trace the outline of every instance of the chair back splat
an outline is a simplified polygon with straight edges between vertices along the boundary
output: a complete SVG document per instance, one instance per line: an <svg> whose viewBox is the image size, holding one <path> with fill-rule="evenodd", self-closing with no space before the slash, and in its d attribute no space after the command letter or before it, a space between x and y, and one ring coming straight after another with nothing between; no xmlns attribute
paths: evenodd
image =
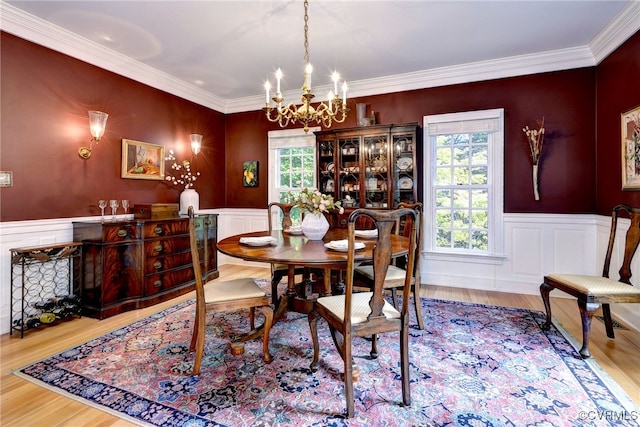
<svg viewBox="0 0 640 427"><path fill-rule="evenodd" d="M292 204L290 204L275 202L268 203L268 221L269 233L271 233L275 230L273 222L274 220L273 215L282 215L281 222L281 229L284 231L292 227L293 223L291 217L291 211L296 207ZM277 264L271 263L271 274L272 302L276 307L279 303L278 285L283 278L288 276L288 266L283 264ZM302 275L304 280L308 279L309 273L307 269L303 267L294 267L294 276Z"/></svg>
<svg viewBox="0 0 640 427"><path fill-rule="evenodd" d="M612 216L610 234L604 263L602 276L577 275L573 274L551 274L545 277L540 287L540 291L546 310L546 321L542 329L549 329L552 321L550 298L549 295L552 289L557 289L576 297L581 316L583 341L582 347L579 352L584 359L591 356L589 348L589 339L592 317L601 306L608 338L615 338L610 303L640 303L640 288L632 285L630 279L632 275L631 268L631 263L637 250L640 239L640 209L630 207L626 205L618 205L613 209ZM614 280L609 277L617 230L618 220L622 212L630 217L630 226L626 233L624 254L619 272L619 280Z"/></svg>
<svg viewBox="0 0 640 427"><path fill-rule="evenodd" d="M411 405L409 369L408 332L408 306L416 253L417 231L417 218L415 210L406 208L386 212L363 209L356 209L348 218L348 243L345 294L319 297L309 315L309 322L314 349L314 358L310 367L312 371L317 371L319 358L319 344L317 334L317 324L320 317L326 320L338 351L344 362L344 375L347 416L351 418L354 414L354 397L353 382L358 376L358 368L353 366L352 349L352 336L373 336L375 341L377 334L398 331L400 340L400 368L402 380L403 405ZM405 270L402 307L398 310L384 299L384 284L392 256L391 236L399 220L408 216L412 219L406 222L410 228L408 235L407 260L407 269ZM354 271L363 260L355 248L355 225L360 217L366 217L373 221L378 233L372 253L373 281L371 292L354 292Z"/></svg>
<svg viewBox="0 0 640 427"><path fill-rule="evenodd" d="M400 218L396 223L393 232L398 235L409 237L412 229L411 223L416 221L417 227L417 233L415 249L416 252L414 265L411 277L411 293L413 293L414 308L419 329L424 329L424 322L422 314L420 295L420 270L419 266L420 260L421 237L422 225L422 203L417 203L411 204L402 202L397 205L400 209L405 208L412 209L415 214ZM407 263L407 258L394 259L386 272L386 276L384 282L384 289L391 290L391 295L394 307L399 310L398 295L398 291L404 289L405 270L408 268ZM373 275L376 270L372 265L356 266L354 277L354 282L356 286L371 289L374 283ZM375 357L376 351L376 341L372 341L372 356Z"/></svg>

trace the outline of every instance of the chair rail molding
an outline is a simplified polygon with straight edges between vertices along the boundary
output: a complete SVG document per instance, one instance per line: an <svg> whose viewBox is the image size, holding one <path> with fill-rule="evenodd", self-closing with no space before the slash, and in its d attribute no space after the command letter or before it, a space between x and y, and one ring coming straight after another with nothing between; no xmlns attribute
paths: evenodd
<svg viewBox="0 0 640 427"><path fill-rule="evenodd" d="M610 228L610 217L591 214L504 214L505 253L503 260L488 262L471 258L436 257L422 252L421 271L421 284L428 284L537 295L544 275L556 272L583 274L601 274ZM96 220L100 217L78 217L28 221L0 222L0 333L9 333L10 271L10 248L62 243L72 241L73 232L72 221ZM266 209L223 208L201 210L205 213L218 214L218 239L245 232L264 231L268 230L268 215ZM617 304L612 307L613 315L629 325L640 331L640 320L632 304ZM621 218L612 263L624 253L624 235L629 226L629 221ZM251 263L219 254L219 265L228 264L256 265L268 268L267 264ZM632 265L632 271L637 272L632 281L640 280L640 256ZM617 272L611 272L613 278L617 278ZM562 293L551 294L560 298Z"/></svg>

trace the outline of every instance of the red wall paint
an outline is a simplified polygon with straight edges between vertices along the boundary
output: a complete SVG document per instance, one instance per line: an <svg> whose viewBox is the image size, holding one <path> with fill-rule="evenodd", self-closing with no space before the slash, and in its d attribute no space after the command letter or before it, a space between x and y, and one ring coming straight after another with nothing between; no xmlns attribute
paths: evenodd
<svg viewBox="0 0 640 427"><path fill-rule="evenodd" d="M0 169L14 171L14 187L0 189L0 221L98 215L97 198L128 198L132 203L177 202L179 191L159 182L120 179L120 139L125 138L161 144L188 152L188 134L204 134L203 152L194 162L203 175L196 184L203 208L231 207L262 208L267 204L268 161L267 132L280 127L266 120L261 111L225 115L1 32L1 112ZM505 108L505 212L575 213L609 213L613 205L622 202L640 205L639 192L621 192L620 113L640 104L639 73L640 34L636 34L598 66L572 70L350 99L351 114L345 123L334 127L351 127L355 125L355 102L365 102L375 111L379 123L422 122L423 115L493 108ZM541 201L533 200L529 149L521 130L524 125L532 126L543 115L547 130L540 174ZM106 134L89 161L78 159L76 152L89 138L87 112L91 108L110 113ZM242 187L242 162L246 160L259 160L259 187Z"/></svg>
<svg viewBox="0 0 640 427"><path fill-rule="evenodd" d="M200 195L200 207L205 208L223 207L225 174L220 162L225 156L224 114L220 113L26 41L3 32L1 36L1 114L0 169L13 172L14 186L0 189L0 220L6 221L98 215L97 200L101 198L129 199L131 203L176 203L181 191L161 181L122 179L120 175L122 138L144 141L175 149L179 160L191 157L189 134L199 133L204 135L202 152L193 163L201 175L195 186ZM87 111L93 109L109 113L105 136L94 149L92 157L87 162L78 157L77 150L82 146L87 146L90 138Z"/></svg>
<svg viewBox="0 0 640 427"><path fill-rule="evenodd" d="M640 192L636 190L628 191L622 191L622 147L621 114L636 107L640 106L640 32L636 34L599 64L597 70L597 115L598 119L597 134L597 165L596 169L597 183L597 213L606 215L610 215L614 206L620 203L624 203L636 207L640 206Z"/></svg>
<svg viewBox="0 0 640 427"><path fill-rule="evenodd" d="M505 212L584 213L595 211L595 67L567 71L410 91L352 99L348 103L352 115L345 124L331 126L335 128L351 127L355 125L355 103L363 102L376 112L378 123L422 123L424 115L497 108L505 108ZM261 112L227 114L227 206L260 208L266 206L268 197L266 185L248 189L241 187L241 162L249 153L261 163L260 179L263 183L268 177L264 165L268 158L267 131L275 128L268 123ZM525 125L534 126L544 115L547 134L540 169L540 183L541 201L535 201L533 195L530 151L522 130ZM240 153L237 147L243 147Z"/></svg>

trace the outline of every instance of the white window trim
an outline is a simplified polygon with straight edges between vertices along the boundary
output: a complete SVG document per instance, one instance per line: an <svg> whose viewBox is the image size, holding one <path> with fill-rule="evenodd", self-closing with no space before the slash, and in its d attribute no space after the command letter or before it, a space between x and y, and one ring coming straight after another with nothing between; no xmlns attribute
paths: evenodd
<svg viewBox="0 0 640 427"><path fill-rule="evenodd" d="M495 109L425 116L423 120L424 162L424 191L423 198L425 206L424 236L433 236L435 231L431 220L433 209L432 201L434 193L433 181L434 159L429 130L433 129L443 133L447 131L462 132L479 131L472 122L476 120L496 120L497 128L493 133L495 143L489 145L489 186L491 194L489 209L489 228L491 235L489 253L475 254L471 251L434 248L432 239L428 238L423 239L423 251L426 252L427 258L459 260L462 258L469 261L500 263L504 260L504 224L503 220L504 206L504 109Z"/></svg>
<svg viewBox="0 0 640 427"><path fill-rule="evenodd" d="M316 143L316 138L314 132L322 130L320 127L312 127L307 134L302 128L298 129L290 129L271 131L268 132L268 142L269 156L268 160L269 174L268 203L279 201L275 189L275 184L277 181L277 150L283 148L306 147L315 147Z"/></svg>

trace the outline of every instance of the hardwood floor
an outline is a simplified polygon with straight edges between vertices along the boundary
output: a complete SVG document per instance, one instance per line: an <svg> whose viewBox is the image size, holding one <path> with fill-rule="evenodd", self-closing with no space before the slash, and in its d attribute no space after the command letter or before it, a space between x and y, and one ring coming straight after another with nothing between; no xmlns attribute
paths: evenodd
<svg viewBox="0 0 640 427"><path fill-rule="evenodd" d="M50 391L11 375L14 370L137 320L193 296L188 294L146 309L125 313L100 321L89 318L76 319L48 328L28 333L21 340L17 334L10 336L6 334L0 337L0 354L1 362L0 425L4 427L59 426L131 426L129 422ZM594 319L591 336L591 351L594 358L620 385L639 406L640 403L640 333L632 330L616 330L616 340L610 340L606 336L602 322ZM539 295L521 295L445 287L422 286L422 296L436 298L524 308L543 311L543 304ZM574 299L552 298L553 315L571 334L581 340L581 325L577 305ZM225 280L247 275L260 278L269 278L270 269L243 266L225 265L220 268L220 277Z"/></svg>

